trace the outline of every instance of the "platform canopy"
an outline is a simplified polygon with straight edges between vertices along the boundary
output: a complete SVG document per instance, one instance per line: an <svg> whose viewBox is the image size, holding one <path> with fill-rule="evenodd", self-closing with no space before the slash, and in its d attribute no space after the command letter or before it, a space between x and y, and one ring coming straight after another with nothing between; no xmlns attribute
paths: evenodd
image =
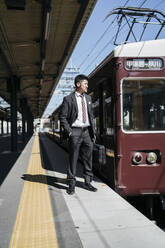
<svg viewBox="0 0 165 248"><path fill-rule="evenodd" d="M9 90L13 80L17 80L19 82L18 101L18 109L21 113L21 99L25 99L29 107L34 118L41 117L49 101L76 44L88 20L97 0L11 0L1 0L0 3L0 96L10 104L10 94Z"/></svg>

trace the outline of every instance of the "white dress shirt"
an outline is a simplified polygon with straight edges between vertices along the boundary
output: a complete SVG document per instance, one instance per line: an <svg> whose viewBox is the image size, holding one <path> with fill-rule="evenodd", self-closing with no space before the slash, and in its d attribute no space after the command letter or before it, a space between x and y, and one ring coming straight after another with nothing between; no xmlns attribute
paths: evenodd
<svg viewBox="0 0 165 248"><path fill-rule="evenodd" d="M84 124L83 120L82 105L82 103L81 94L77 92L75 92L76 101L77 101L78 110L78 114L77 118L73 124L72 123L72 127L85 127L90 126L88 114L87 107L86 99L84 95L85 106L86 116L86 121Z"/></svg>

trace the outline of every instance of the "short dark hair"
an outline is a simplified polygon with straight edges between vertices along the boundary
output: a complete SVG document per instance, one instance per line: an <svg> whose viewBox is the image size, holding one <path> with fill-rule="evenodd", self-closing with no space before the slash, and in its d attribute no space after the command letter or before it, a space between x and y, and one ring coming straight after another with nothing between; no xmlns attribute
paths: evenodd
<svg viewBox="0 0 165 248"><path fill-rule="evenodd" d="M87 76L83 74L80 74L76 76L74 81L75 87L77 87L77 83L83 80L85 80L89 81L88 77Z"/></svg>

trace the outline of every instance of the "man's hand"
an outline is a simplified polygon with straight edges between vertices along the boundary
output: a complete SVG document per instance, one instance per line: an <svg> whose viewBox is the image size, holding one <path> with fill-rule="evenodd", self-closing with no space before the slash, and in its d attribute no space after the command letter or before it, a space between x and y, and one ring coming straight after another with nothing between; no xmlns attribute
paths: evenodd
<svg viewBox="0 0 165 248"><path fill-rule="evenodd" d="M96 140L96 135L94 135L93 142L97 141Z"/></svg>

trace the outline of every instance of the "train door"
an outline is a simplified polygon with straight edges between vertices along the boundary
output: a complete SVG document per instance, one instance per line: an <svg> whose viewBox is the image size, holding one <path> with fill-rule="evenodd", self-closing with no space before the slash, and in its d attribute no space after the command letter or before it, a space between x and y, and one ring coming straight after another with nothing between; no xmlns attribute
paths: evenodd
<svg viewBox="0 0 165 248"><path fill-rule="evenodd" d="M113 112L114 107L113 90L112 92L111 82L107 81L102 85L102 96L101 94L102 99L102 103L101 110L102 116L99 117L102 118L102 143L104 144L108 151L112 151L110 152L114 153L114 110Z"/></svg>
<svg viewBox="0 0 165 248"><path fill-rule="evenodd" d="M107 179L109 183L113 188L114 184L114 110L113 112L114 106L114 100L113 95L112 84L111 80L105 80L107 81L103 81L99 84L97 86L92 94L93 101L94 119L95 129L97 140L97 142L104 145L106 149L107 160L107 164L103 166L100 168L101 172L106 179Z"/></svg>
<svg viewBox="0 0 165 248"><path fill-rule="evenodd" d="M102 88L102 118L103 122L102 126L103 126L102 138L102 142L106 148L107 162L106 168L105 169L108 173L109 181L112 188L114 188L115 184L115 136L115 122L114 103L113 85L113 81L110 77L108 80L103 83Z"/></svg>

